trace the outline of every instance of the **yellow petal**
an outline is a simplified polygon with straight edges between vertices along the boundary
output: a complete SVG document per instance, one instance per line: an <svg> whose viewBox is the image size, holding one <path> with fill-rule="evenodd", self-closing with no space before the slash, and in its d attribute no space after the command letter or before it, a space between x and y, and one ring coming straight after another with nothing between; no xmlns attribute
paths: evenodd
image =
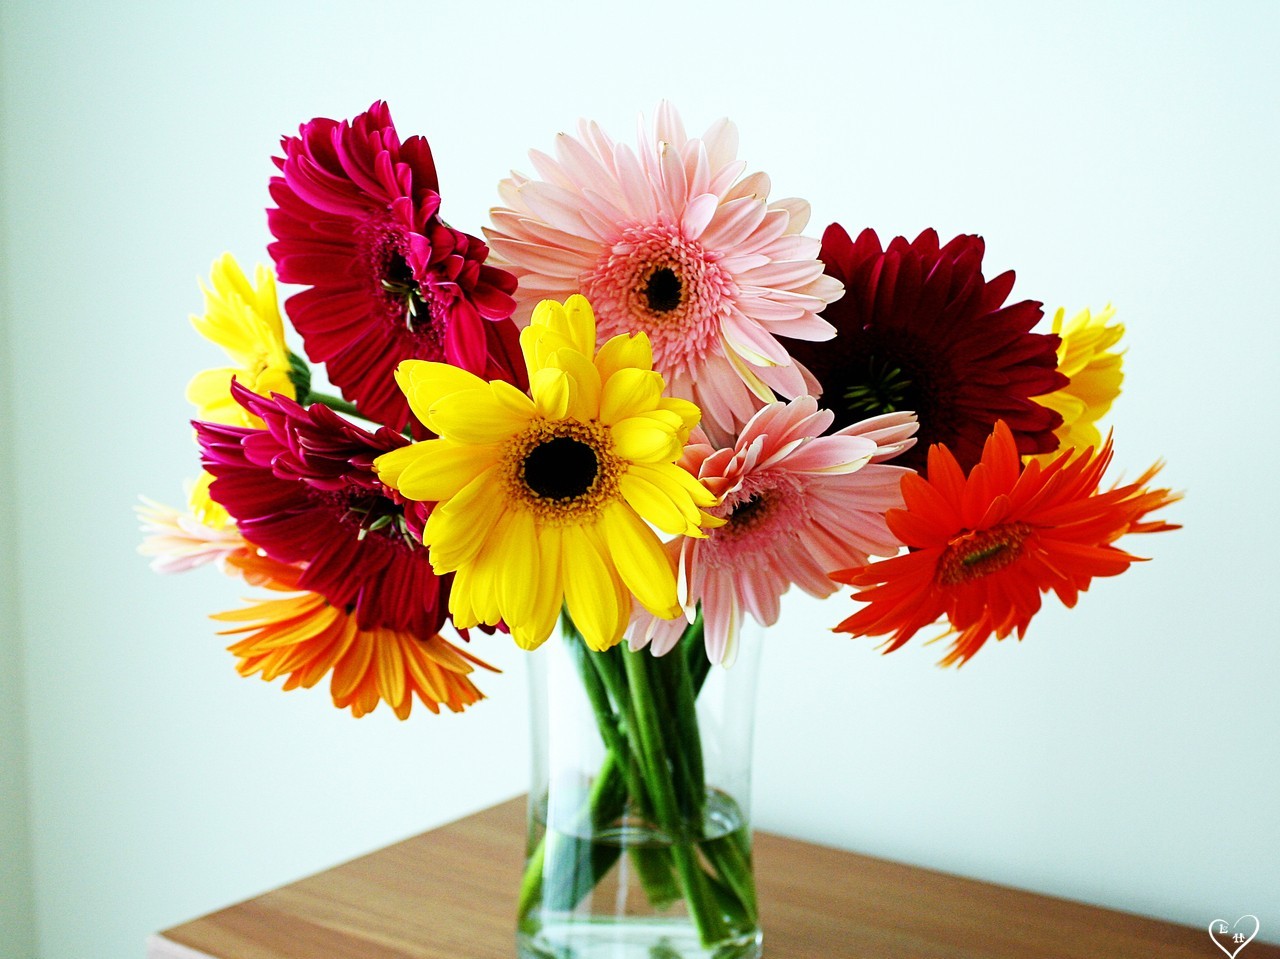
<svg viewBox="0 0 1280 959"><path fill-rule="evenodd" d="M454 496L434 509L428 519L423 538L430 548L429 560L438 574L455 571L478 555L507 507L507 502L496 474L500 467L494 466L481 473Z"/></svg>
<svg viewBox="0 0 1280 959"><path fill-rule="evenodd" d="M701 412L697 405L689 401L677 398L663 398L658 405L658 409L664 411L672 413L679 417L682 423L682 442L687 441L688 434L697 426L701 419Z"/></svg>
<svg viewBox="0 0 1280 959"><path fill-rule="evenodd" d="M373 467L380 480L413 501L436 502L453 497L485 470L496 463L501 453L498 446L477 446L459 445L444 438L417 443L382 455L374 460Z"/></svg>
<svg viewBox="0 0 1280 959"><path fill-rule="evenodd" d="M513 628L517 643L527 649L535 648L548 638L554 629L564 602L564 582L562 574L562 536L560 528L548 526L539 529L537 535L538 543L539 587L536 597L536 601L527 625L521 629L518 636Z"/></svg>
<svg viewBox="0 0 1280 959"><path fill-rule="evenodd" d="M662 375L654 371L625 368L617 372L604 381L601 401L600 420L607 425L611 425L623 419L654 409L661 398L664 387Z"/></svg>
<svg viewBox="0 0 1280 959"><path fill-rule="evenodd" d="M642 332L633 336L622 334L613 337L602 346L594 361L603 383L621 370L627 368L651 370L653 366L653 357L651 344L647 335Z"/></svg>
<svg viewBox="0 0 1280 959"><path fill-rule="evenodd" d="M591 527L562 526L563 543L562 568L568 612L590 648L597 650L606 650L621 640L630 616L630 601L599 537Z"/></svg>
<svg viewBox="0 0 1280 959"><path fill-rule="evenodd" d="M501 570L498 591L502 617L510 626L528 623L533 616L540 587L540 564L535 522L532 514L522 508L509 509L502 531L502 542L493 544L500 554Z"/></svg>
<svg viewBox="0 0 1280 959"><path fill-rule="evenodd" d="M556 368L548 367L537 371L530 377L530 390L537 413L545 418L555 420L563 419L568 412L570 396L570 381L564 371Z"/></svg>
<svg viewBox="0 0 1280 959"><path fill-rule="evenodd" d="M564 315L567 327L565 331L574 344L578 352L589 357L595 353L597 331L595 317L589 302L585 297L579 294L573 294L564 303Z"/></svg>
<svg viewBox="0 0 1280 959"><path fill-rule="evenodd" d="M682 451L682 446L676 432L669 426L646 416L636 416L619 421L612 426L611 433L618 454L625 460L636 463L670 463L679 457Z"/></svg>
<svg viewBox="0 0 1280 959"><path fill-rule="evenodd" d="M601 381L597 370L589 358L575 350L559 350L554 355L553 361L557 369L562 369L569 378L570 394L567 416L574 419L583 420L598 419L599 415L601 395Z"/></svg>
<svg viewBox="0 0 1280 959"><path fill-rule="evenodd" d="M682 468L673 464L663 464L654 466L638 467L648 479L667 490L674 497L681 491L695 504L700 507L714 507L721 501L696 478Z"/></svg>
<svg viewBox="0 0 1280 959"><path fill-rule="evenodd" d="M696 526L697 510L686 510L660 487L641 474L639 467L633 467L620 478L620 490L627 503L645 520L666 532L674 534L683 534L692 526Z"/></svg>
<svg viewBox="0 0 1280 959"><path fill-rule="evenodd" d="M441 397L453 392L487 388L486 382L468 371L443 363L419 360L405 360L398 365L395 374L396 381L415 415L426 425L431 406Z"/></svg>
<svg viewBox="0 0 1280 959"><path fill-rule="evenodd" d="M669 619L679 614L674 560L651 529L626 505L618 503L608 509L599 523L608 550L624 583L644 607L657 616Z"/></svg>
<svg viewBox="0 0 1280 959"><path fill-rule="evenodd" d="M452 392L439 397L430 405L425 425L444 438L465 444L495 444L507 439L525 427L533 415L531 409L523 413L514 411L508 404L501 402L485 384L483 388Z"/></svg>
<svg viewBox="0 0 1280 959"><path fill-rule="evenodd" d="M527 395L507 382L500 380L494 380L489 383L489 387L496 399L514 413L528 419L536 412L532 399Z"/></svg>

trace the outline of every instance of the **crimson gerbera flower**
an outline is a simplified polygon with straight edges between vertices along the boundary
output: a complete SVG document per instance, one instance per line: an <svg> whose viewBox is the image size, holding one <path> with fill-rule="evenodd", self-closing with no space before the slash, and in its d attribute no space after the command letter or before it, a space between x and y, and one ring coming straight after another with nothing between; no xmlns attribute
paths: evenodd
<svg viewBox="0 0 1280 959"><path fill-rule="evenodd" d="M232 384L236 399L266 424L261 430L195 421L206 469L214 476L210 495L230 513L243 537L278 562L305 565L295 588L319 593L339 609L354 610L360 629L380 627L409 631L424 637L435 634L445 622L450 577L436 577L421 543L422 516L407 510L395 494L377 479L371 468L374 457L409 444L407 438L386 427L371 434L318 403L306 409L278 393L268 400Z"/></svg>
<svg viewBox="0 0 1280 959"><path fill-rule="evenodd" d="M861 590L854 598L868 604L835 628L856 635L889 636L886 652L902 646L918 631L945 616L955 637L943 665L966 661L992 636L1002 640L1016 630L1020 639L1041 604L1041 594L1053 591L1070 608L1095 577L1119 575L1139 558L1112 545L1125 533L1170 530L1177 526L1144 517L1181 497L1169 490L1146 488L1161 466L1155 465L1134 482L1104 490L1098 487L1113 454L1110 437L1101 449L1067 450L1043 467L1035 460L1022 464L1012 431L1001 420L986 443L980 461L966 477L951 450L937 444L928 453L928 478L908 474L901 486L905 508L886 512L887 527L912 551L891 559L831 574L833 578Z"/></svg>
<svg viewBox="0 0 1280 959"><path fill-rule="evenodd" d="M1059 443L1052 432L1062 422L1059 414L1030 399L1057 390L1067 382L1057 370L1057 336L1029 333L1042 316L1041 303L1026 300L1005 305L1015 279L1012 270L987 281L982 274L983 239L960 235L941 247L935 230L926 230L911 242L898 236L883 250L876 232L867 228L854 242L838 223L824 232L820 256L828 272L846 286L845 296L826 307L821 316L837 327L836 340L822 343L793 342L790 352L819 382L824 405L836 412L836 429L885 412L915 411L921 424L917 445L894 462L922 470L928 445L944 442L965 470L978 461L984 441L998 419L1009 425L1020 453L1053 452Z"/></svg>
<svg viewBox="0 0 1280 959"><path fill-rule="evenodd" d="M285 306L311 360L326 363L329 378L369 418L400 430L412 421L412 414L392 375L401 359L443 360L489 379L502 378L522 386L517 332L511 320L516 278L486 263L488 248L482 240L447 226L439 217L440 198L435 167L427 140L416 135L400 143L386 103L377 102L349 123L319 117L301 126L299 136L282 139L284 157L273 158L283 175L271 179L270 192L277 207L268 211L269 228L277 240L268 247L282 281L310 287L290 297Z"/></svg>

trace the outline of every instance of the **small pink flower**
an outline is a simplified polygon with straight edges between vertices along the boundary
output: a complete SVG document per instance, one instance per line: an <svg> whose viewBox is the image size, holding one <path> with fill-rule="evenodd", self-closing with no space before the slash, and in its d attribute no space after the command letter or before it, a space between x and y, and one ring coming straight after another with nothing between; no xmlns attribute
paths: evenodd
<svg viewBox="0 0 1280 959"><path fill-rule="evenodd" d="M835 418L833 412L818 409L817 400L805 395L789 403L773 403L749 420L733 447L717 450L707 445L691 445L682 464L724 500L711 512L729 521L703 539L685 538L666 544L678 563L686 613L691 619L697 603L702 603L708 658L727 665L733 661L743 612L767 627L779 619L781 597L793 583L813 596L826 597L838 588L827 573L867 562L870 556L893 556L901 545L885 524L885 510L902 506L900 480L913 471L884 463L913 445L917 424L913 413L893 413L864 420L828 436L822 435ZM631 644L636 649L651 641L654 653L661 656L677 643L686 624L683 619L663 620L645 616L634 621Z"/></svg>
<svg viewBox="0 0 1280 959"><path fill-rule="evenodd" d="M137 551L143 555L151 557L150 568L159 573L181 573L212 562L229 575L239 575L239 570L227 569L230 558L252 553L254 548L244 540L233 524L218 528L204 524L190 513L141 497L141 505L134 506L144 538Z"/></svg>

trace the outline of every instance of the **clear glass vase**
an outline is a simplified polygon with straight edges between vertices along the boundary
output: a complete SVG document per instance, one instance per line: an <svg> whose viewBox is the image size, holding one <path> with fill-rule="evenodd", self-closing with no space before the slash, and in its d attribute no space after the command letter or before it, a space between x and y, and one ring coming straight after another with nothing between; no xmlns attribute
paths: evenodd
<svg viewBox="0 0 1280 959"><path fill-rule="evenodd" d="M517 935L518 954L525 959L752 959L762 955L752 865L749 811L755 694L761 636L746 629L733 667L712 667L706 660L700 618L671 652L656 658L647 649L632 653L625 642L606 652L591 651L570 624L531 656L533 767L526 866L521 889Z"/></svg>

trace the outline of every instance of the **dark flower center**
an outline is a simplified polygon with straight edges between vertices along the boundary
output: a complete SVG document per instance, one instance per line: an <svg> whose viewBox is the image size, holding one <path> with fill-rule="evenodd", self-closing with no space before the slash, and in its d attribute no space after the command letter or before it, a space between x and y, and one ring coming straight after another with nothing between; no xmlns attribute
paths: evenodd
<svg viewBox="0 0 1280 959"><path fill-rule="evenodd" d="M748 528L760 520L767 510L768 501L760 494L754 494L749 498L737 504L728 517L729 524L735 529L743 529Z"/></svg>
<svg viewBox="0 0 1280 959"><path fill-rule="evenodd" d="M939 562L937 577L943 586L953 586L986 576L1010 565L1022 555L1024 541L1032 533L1032 527L1024 523L1011 523L980 531L964 533L952 539Z"/></svg>
<svg viewBox="0 0 1280 959"><path fill-rule="evenodd" d="M587 492L595 482L599 471L599 462L595 451L590 445L572 437L561 436L540 444L530 451L523 463L523 477L527 486L538 496L558 500L572 499Z"/></svg>
<svg viewBox="0 0 1280 959"><path fill-rule="evenodd" d="M411 549L419 548L421 544L407 528L403 507L390 498L360 487L321 494L335 502L343 522L357 526L356 537L360 542L373 535L397 545L407 546Z"/></svg>
<svg viewBox="0 0 1280 959"><path fill-rule="evenodd" d="M658 313L670 312L680 306L683 298L683 285L679 276L670 267L660 267L650 275L644 292L650 311Z"/></svg>
<svg viewBox="0 0 1280 959"><path fill-rule="evenodd" d="M899 363L889 360L879 360L873 356L868 358L862 378L848 384L844 391L845 406L853 422L867 417L913 409L915 405L912 401L914 381L912 377Z"/></svg>
<svg viewBox="0 0 1280 959"><path fill-rule="evenodd" d="M392 250L384 267L381 282L382 288L395 300L401 301L405 310L404 321L407 329L411 332L418 332L420 323L422 329L430 329L431 317L429 305L423 297L420 286L414 277L412 270L402 254L397 250Z"/></svg>

